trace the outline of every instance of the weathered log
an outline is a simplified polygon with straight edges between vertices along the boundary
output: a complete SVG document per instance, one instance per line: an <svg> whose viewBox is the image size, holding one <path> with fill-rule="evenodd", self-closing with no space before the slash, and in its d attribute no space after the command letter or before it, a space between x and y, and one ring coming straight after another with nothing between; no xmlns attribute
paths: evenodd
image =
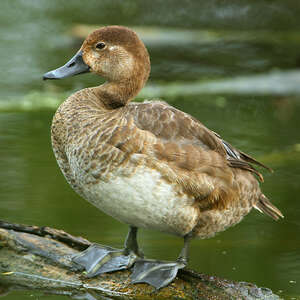
<svg viewBox="0 0 300 300"><path fill-rule="evenodd" d="M266 288L259 288L252 283L237 282L197 273L189 269L180 270L174 282L158 291L146 284L130 284L130 271L120 271L102 275L89 279L85 277L83 272L71 260L72 255L87 248L92 243L82 237L75 237L63 231L47 227L27 226L0 221L0 293L4 293L6 289L22 288L27 289L37 289L56 294L66 294L84 299L103 299L103 297L117 299L235 299L281 299Z"/></svg>

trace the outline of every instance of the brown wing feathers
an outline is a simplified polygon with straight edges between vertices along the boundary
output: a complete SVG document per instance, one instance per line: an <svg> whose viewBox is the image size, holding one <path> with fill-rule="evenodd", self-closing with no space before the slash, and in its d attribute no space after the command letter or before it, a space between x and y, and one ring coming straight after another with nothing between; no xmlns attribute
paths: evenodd
<svg viewBox="0 0 300 300"><path fill-rule="evenodd" d="M271 172L273 172L273 170L267 166L256 160L247 154L241 151L239 151L239 155L240 153L241 158L250 163L252 163L260 166L270 171Z"/></svg>
<svg viewBox="0 0 300 300"><path fill-rule="evenodd" d="M212 176L223 177L219 173L223 170L223 176L227 175L224 168L226 164L231 167L245 170L257 175L261 182L264 176L251 165L252 163L265 168L270 171L272 170L245 153L235 148L225 141L216 133L208 129L196 119L174 108L163 102L149 102L139 104L133 103L128 106L130 115L133 116L135 125L139 128L150 132L160 139L160 143L154 146L156 155L161 159L168 161L169 165L175 165L185 170L200 170ZM276 220L284 215L262 194L254 207L264 213ZM223 195L217 188L214 193L207 193L211 196L208 200L207 196L200 196L202 205L207 205L207 208L217 205L221 205L226 199L232 197L229 195ZM202 169L206 167L205 171ZM210 166L212 170L208 169Z"/></svg>
<svg viewBox="0 0 300 300"><path fill-rule="evenodd" d="M262 174L255 169L250 163L252 163L260 166L270 171L271 172L273 172L273 170L265 165L261 163L245 153L237 149L236 149L227 142L222 139L217 135L219 137L223 144L225 148L227 155L227 159L229 163L230 166L234 168L238 168L246 170L251 172L258 176L259 180L262 182L264 181L263 178Z"/></svg>
<svg viewBox="0 0 300 300"><path fill-rule="evenodd" d="M208 129L196 119L174 108L163 102L149 102L136 105L129 105L133 108L131 112L135 115L135 124L141 129L150 131L156 136L160 138L167 143L173 143L173 145L178 143L182 145L187 144L202 148L204 150L211 150L216 151L219 155L227 157L228 165L233 168L238 168L249 171L258 176L258 178L263 182L263 177L261 173L254 168L250 163L258 165L271 171L273 170L264 165L245 153L236 149L227 142L222 139L218 134Z"/></svg>
<svg viewBox="0 0 300 300"><path fill-rule="evenodd" d="M241 160L237 160L230 158L227 159L230 167L235 168L239 168L253 173L258 176L259 179L262 183L264 180L262 174L253 167L253 166L246 162Z"/></svg>

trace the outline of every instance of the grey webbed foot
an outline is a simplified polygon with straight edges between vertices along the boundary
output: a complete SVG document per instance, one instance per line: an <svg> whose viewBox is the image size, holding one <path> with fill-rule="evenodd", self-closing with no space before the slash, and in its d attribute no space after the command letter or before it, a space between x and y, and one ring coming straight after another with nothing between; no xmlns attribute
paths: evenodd
<svg viewBox="0 0 300 300"><path fill-rule="evenodd" d="M147 283L153 286L157 289L167 286L169 283L173 281L177 274L178 270L183 268L187 265L188 259L188 253L189 243L192 237L192 234L187 234L184 238L184 247L183 247L179 257L176 261L162 261L142 259L138 259L135 263L132 275L131 276L131 283Z"/></svg>
<svg viewBox="0 0 300 300"><path fill-rule="evenodd" d="M186 265L185 263L179 260L173 262L142 259L140 259L135 262L133 272L131 276L131 283L147 283L153 286L157 289L167 286L169 283L173 281L177 274L178 270L185 267Z"/></svg>
<svg viewBox="0 0 300 300"><path fill-rule="evenodd" d="M72 257L72 261L84 268L87 272L87 277L93 277L103 273L116 271L130 268L137 259L138 257L142 258L143 256L138 246L137 241L137 228L131 226L125 242L125 249L117 249L107 246L94 244L81 253L77 254Z"/></svg>
<svg viewBox="0 0 300 300"><path fill-rule="evenodd" d="M84 251L72 257L73 262L83 267L87 272L87 277L93 277L103 273L116 271L130 268L135 261L136 261L137 257L133 252L125 253L129 251L113 248L108 246L93 244L88 248Z"/></svg>

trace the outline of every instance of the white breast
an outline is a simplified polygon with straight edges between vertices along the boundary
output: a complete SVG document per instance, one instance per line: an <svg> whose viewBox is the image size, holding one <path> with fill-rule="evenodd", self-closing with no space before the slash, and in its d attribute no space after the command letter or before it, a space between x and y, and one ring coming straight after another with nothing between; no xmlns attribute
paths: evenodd
<svg viewBox="0 0 300 300"><path fill-rule="evenodd" d="M182 236L191 231L195 226L198 219L198 210L192 206L194 201L193 199L189 199L185 194L181 196L176 193L173 185L162 179L160 173L153 169L148 168L144 166L139 166L131 176L125 175L119 170L115 171L110 175L110 179L104 182L100 180L94 184L86 186L81 186L84 192L84 197L95 206L113 217L121 221L130 225L157 230Z"/></svg>

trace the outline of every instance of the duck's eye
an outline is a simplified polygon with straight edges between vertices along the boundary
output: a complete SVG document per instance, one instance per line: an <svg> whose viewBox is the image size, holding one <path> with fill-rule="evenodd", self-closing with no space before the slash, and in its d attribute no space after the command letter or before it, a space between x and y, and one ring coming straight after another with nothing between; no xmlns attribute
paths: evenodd
<svg viewBox="0 0 300 300"><path fill-rule="evenodd" d="M104 49L106 45L104 44L106 43L100 42L96 44L96 48L99 49Z"/></svg>

